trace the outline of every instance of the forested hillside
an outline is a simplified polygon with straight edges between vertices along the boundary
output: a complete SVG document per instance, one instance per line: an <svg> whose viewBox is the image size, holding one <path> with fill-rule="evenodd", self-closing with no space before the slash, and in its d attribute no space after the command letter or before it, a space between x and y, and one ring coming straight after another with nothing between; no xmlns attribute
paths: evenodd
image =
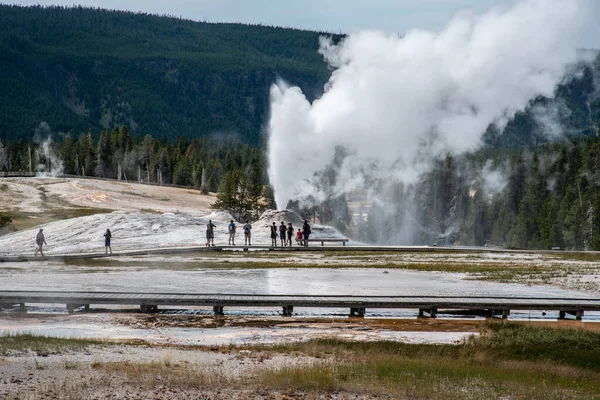
<svg viewBox="0 0 600 400"><path fill-rule="evenodd" d="M155 137L171 139L181 136L192 138L212 134L235 134L248 143L258 144L268 113L270 85L279 78L301 87L310 100L321 94L330 72L318 51L318 38L325 33L252 25L196 22L169 17L76 7L25 7L0 5L0 139L33 138L42 122L54 132L87 133L90 128L94 134L127 125L133 135L151 134ZM594 135L600 123L600 107L595 82L599 67L579 66L575 80L568 81L557 90L558 100L537 99L529 110L517 115L501 133L489 128L484 141L492 148L528 146L548 141L546 116L550 115L563 126L566 136L575 137ZM341 36L333 35L336 42Z"/></svg>
<svg viewBox="0 0 600 400"><path fill-rule="evenodd" d="M126 124L134 134L173 138L177 136L196 137L213 133L238 134L245 142L258 143L267 111L270 85L279 77L301 87L311 99L320 94L329 74L325 63L317 52L320 33L262 26L192 22L175 18L85 8L0 6L0 139L31 138L40 123L45 122L54 132L86 133L90 128L96 133Z"/></svg>

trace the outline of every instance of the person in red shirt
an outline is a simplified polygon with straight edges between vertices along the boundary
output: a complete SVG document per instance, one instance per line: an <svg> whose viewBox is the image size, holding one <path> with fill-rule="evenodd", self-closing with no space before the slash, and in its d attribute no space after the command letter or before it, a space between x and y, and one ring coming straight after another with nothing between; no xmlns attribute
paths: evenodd
<svg viewBox="0 0 600 400"><path fill-rule="evenodd" d="M296 240L299 245L303 245L302 244L303 235L301 229L299 228L296 235Z"/></svg>

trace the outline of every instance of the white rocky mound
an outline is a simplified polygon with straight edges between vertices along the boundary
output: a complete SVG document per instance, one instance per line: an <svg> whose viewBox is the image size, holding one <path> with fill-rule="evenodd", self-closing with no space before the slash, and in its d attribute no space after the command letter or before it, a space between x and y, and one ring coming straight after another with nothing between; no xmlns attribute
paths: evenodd
<svg viewBox="0 0 600 400"><path fill-rule="evenodd" d="M53 222L31 229L0 236L0 255L32 255L36 249L35 238L39 229L43 227L47 245L43 247L46 255L98 252L104 252L104 241L103 234L109 228L112 234L112 251L137 250L170 247L204 246L206 242L206 226L210 220L216 225L214 245L227 245L228 239L227 226L233 218L228 212L217 211L202 217L196 217L181 213L151 213L118 211L107 214L99 214ZM278 226L281 221L292 222L295 230L302 225L302 219L297 213L285 211L266 211L260 219L252 224L252 245L265 245L271 243L269 226L275 221ZM311 224L312 237L324 237L343 238L341 234L331 227ZM236 244L244 244L243 222L237 222Z"/></svg>
<svg viewBox="0 0 600 400"><path fill-rule="evenodd" d="M260 219L253 224L253 226L262 232L266 233L265 241L270 243L270 227L274 221L278 227L283 221L286 225L291 222L295 232L300 228L301 230L304 221L300 215L293 211L285 210L267 210L261 215ZM312 233L310 237L319 238L344 238L344 236L332 227L323 225L310 224Z"/></svg>

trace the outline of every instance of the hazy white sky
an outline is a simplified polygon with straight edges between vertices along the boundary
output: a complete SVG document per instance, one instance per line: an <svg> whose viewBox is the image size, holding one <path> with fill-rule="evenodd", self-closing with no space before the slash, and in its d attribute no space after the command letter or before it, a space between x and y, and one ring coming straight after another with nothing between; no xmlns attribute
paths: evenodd
<svg viewBox="0 0 600 400"><path fill-rule="evenodd" d="M492 7L512 4L516 0L168 0L30 0L10 1L0 0L0 3L27 5L60 5L71 6L76 3L86 6L147 12L157 14L166 14L188 18L194 20L204 20L214 22L236 22L253 23L346 33L361 28L374 28L401 33L411 28L422 28L436 30L443 28L452 14L459 10L468 8L480 13Z"/></svg>

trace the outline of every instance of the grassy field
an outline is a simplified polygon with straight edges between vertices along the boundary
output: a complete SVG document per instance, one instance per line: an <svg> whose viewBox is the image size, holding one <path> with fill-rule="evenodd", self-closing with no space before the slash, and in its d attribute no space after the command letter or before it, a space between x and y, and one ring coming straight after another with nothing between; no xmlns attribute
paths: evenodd
<svg viewBox="0 0 600 400"><path fill-rule="evenodd" d="M488 324L481 336L472 338L460 345L411 345L388 342L356 343L337 340L323 340L279 346L276 351L306 354L323 359L313 365L285 367L278 370L264 371L260 376L261 384L280 389L292 387L317 392L348 391L400 398L453 399L509 398L555 399L576 398L600 398L600 333L580 330L533 327L521 324Z"/></svg>
<svg viewBox="0 0 600 400"><path fill-rule="evenodd" d="M482 329L480 336L474 336L459 345L420 345L391 342L352 342L334 339L270 346L235 347L226 345L217 351L236 357L240 363L256 363L242 374L231 374L215 365L179 361L166 357L150 361L113 362L97 360L88 365L74 361L63 361L63 368L75 371L90 370L99 376L90 380L85 390L95 390L93 385L102 385L116 377L123 379L130 393L143 392L159 387L195 395L224 388L269 399L315 399L334 394L340 398L443 399L600 399L600 333L586 330L535 326L519 323L488 323ZM47 338L5 336L0 338L2 352L37 348L76 351L96 343L84 341L59 341ZM268 367L260 363L276 356L285 356L290 361ZM73 387L65 386L72 396Z"/></svg>
<svg viewBox="0 0 600 400"><path fill-rule="evenodd" d="M40 355L44 355L60 353L67 351L83 351L89 347L95 345L107 344L110 342L106 342L84 339L67 339L55 337L42 336L24 333L26 334L10 334L0 335L0 355L4 356L16 353L32 352Z"/></svg>

